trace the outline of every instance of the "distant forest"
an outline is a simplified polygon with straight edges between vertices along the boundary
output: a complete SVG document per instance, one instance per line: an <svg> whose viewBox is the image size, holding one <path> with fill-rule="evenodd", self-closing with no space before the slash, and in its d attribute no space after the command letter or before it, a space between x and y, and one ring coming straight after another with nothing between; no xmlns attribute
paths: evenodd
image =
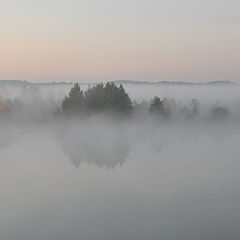
<svg viewBox="0 0 240 240"><path fill-rule="evenodd" d="M68 95L64 99L60 109L58 109L58 113L61 113L66 115L86 113L94 113L105 112L118 113L122 114L127 115L131 113L140 113L147 112L156 116L168 119L174 112L177 108L179 109L179 113L181 115L185 115L185 117L190 118L198 115L199 113L200 105L199 101L194 98L191 102L189 107L184 106L179 108L176 106L178 105L174 99L161 98L158 96L153 97L150 102L144 101L140 103L134 102L126 92L122 84L118 86L114 82L109 82L105 84L101 83L89 88L85 91L81 90L80 86L76 83L70 91ZM221 106L218 102L212 106L211 112L211 116L216 119L220 119L224 118L228 116L230 112L228 108Z"/></svg>
<svg viewBox="0 0 240 240"><path fill-rule="evenodd" d="M113 82L109 82L105 84L102 83L90 86L83 92L78 83L74 84L74 85L69 92L61 102L54 102L53 99L38 100L39 90L37 86L31 85L25 85L22 89L22 97L30 96L28 102L23 102L21 98L19 97L12 99L4 99L0 97L0 117L14 116L16 119L18 115L33 118L44 118L43 114L46 118L51 112L56 116L63 116L67 117L76 116L86 116L94 114L102 113L110 115L114 115L127 117L131 115L148 116L153 116L164 119L174 119L180 117L186 119L194 118L200 114L200 102L195 98L187 105L183 105L171 98L162 98L159 96L154 96L149 102L145 101L139 102L132 100L124 88L122 84L117 84ZM217 103L209 107L208 116L216 120L220 119L224 119L230 115L230 111L227 107L223 106Z"/></svg>

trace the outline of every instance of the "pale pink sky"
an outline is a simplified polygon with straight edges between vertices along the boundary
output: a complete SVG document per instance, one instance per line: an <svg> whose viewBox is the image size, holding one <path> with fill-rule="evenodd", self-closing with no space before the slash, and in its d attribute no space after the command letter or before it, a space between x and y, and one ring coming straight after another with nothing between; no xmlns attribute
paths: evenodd
<svg viewBox="0 0 240 240"><path fill-rule="evenodd" d="M91 82L124 79L158 81L164 80L175 81L196 81L229 80L236 81L240 80L240 17L239 13L240 1L232 0L211 0L207 1L189 0L178 1L174 0L153 1L141 0L97 0L45 0L39 1L29 0L21 1L1 0L0 5L0 79L19 79L33 81L68 81Z"/></svg>

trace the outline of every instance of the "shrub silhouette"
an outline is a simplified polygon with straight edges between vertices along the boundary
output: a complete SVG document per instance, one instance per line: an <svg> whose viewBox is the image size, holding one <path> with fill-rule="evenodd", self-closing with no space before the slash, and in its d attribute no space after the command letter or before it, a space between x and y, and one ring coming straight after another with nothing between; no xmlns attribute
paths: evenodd
<svg viewBox="0 0 240 240"><path fill-rule="evenodd" d="M150 111L154 113L164 113L164 101L159 98L160 97L155 96L151 101L150 106Z"/></svg>

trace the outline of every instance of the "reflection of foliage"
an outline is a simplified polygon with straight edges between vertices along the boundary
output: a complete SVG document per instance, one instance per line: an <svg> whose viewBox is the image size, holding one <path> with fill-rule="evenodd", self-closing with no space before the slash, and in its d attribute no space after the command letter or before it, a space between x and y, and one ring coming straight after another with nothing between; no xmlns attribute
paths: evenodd
<svg viewBox="0 0 240 240"><path fill-rule="evenodd" d="M109 131L108 136L106 137L98 133L99 129L91 130L87 132L83 133L80 131L75 131L65 132L61 137L61 143L63 150L70 160L75 167L78 168L81 162L86 162L90 164L93 164L99 167L107 167L108 169L112 169L118 165L122 166L129 153L129 145L127 144L127 140L123 135L117 134L117 131L113 129ZM73 137L75 140L74 142Z"/></svg>
<svg viewBox="0 0 240 240"><path fill-rule="evenodd" d="M88 162L90 164L94 164L99 167L107 167L108 169L112 169L118 165L122 166L128 154L127 149L121 146L115 146L114 149L110 149L106 150L100 146L91 146L91 148L79 148L79 146L75 146L71 144L65 144L61 146L63 146L63 148L64 152L69 156L70 160L75 167L78 168L81 162L84 161Z"/></svg>

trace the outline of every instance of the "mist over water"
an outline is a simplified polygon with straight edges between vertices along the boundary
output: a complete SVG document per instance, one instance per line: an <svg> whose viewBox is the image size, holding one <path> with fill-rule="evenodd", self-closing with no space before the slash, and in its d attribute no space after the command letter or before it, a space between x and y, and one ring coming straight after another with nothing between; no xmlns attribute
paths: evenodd
<svg viewBox="0 0 240 240"><path fill-rule="evenodd" d="M240 239L240 210L239 206L240 198L239 182L240 156L240 90L239 86L190 86L186 87L166 86L138 86L128 85L124 86L130 97L140 103L144 100L148 101L155 95L174 99L176 111L167 119L150 116L148 112L135 113L125 119L109 114L98 114L80 117L63 118L56 115L56 110L72 86L58 86L30 88L12 87L0 87L1 104L0 127L0 190L1 196L0 239L9 240L58 240L97 239L101 240L120 239L184 240L201 239ZM200 102L199 113L190 118L186 109L191 109L191 102L194 97ZM227 115L212 114L212 109L216 104L226 107L229 111ZM8 104L10 100L13 110L6 115L4 106Z"/></svg>

